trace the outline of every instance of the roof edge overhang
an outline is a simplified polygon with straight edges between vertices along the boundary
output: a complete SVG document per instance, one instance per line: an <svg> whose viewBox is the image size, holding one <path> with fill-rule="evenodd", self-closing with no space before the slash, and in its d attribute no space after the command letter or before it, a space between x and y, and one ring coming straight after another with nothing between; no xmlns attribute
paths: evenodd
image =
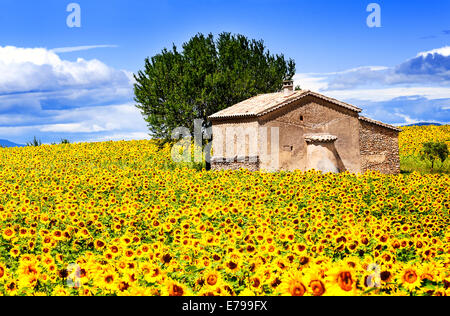
<svg viewBox="0 0 450 316"><path fill-rule="evenodd" d="M334 142L339 138L335 135L327 134L320 133L322 134L306 134L305 133L304 138L307 143L330 143Z"/></svg>
<svg viewBox="0 0 450 316"><path fill-rule="evenodd" d="M308 96L312 96L326 101L339 106L348 110L358 113L362 112L362 109L354 106L320 94L309 90L308 90L296 97L288 100L277 105L272 107L273 108L266 109L257 113L245 114L218 115L217 116L213 115L208 117L208 120L213 121L234 119L249 118L257 118L273 112L302 99Z"/></svg>
<svg viewBox="0 0 450 316"><path fill-rule="evenodd" d="M402 132L402 129L395 127L395 126L380 122L363 116L359 116L359 120L367 122L378 126L382 127L399 132Z"/></svg>
<svg viewBox="0 0 450 316"><path fill-rule="evenodd" d="M255 114L235 114L237 115L233 115L215 116L209 116L208 119L212 121L217 120L228 119L232 119L249 118L254 118L259 117Z"/></svg>

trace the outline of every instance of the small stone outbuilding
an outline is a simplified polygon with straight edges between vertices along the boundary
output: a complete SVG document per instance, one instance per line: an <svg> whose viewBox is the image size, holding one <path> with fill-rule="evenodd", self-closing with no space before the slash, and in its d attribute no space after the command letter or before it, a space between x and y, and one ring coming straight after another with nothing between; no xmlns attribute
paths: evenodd
<svg viewBox="0 0 450 316"><path fill-rule="evenodd" d="M209 117L213 127L213 157L211 163L211 169L233 169L246 168L252 171L263 170L267 171L320 170L324 172L340 172L349 171L355 173L373 170L388 174L396 174L400 172L398 137L401 130L393 126L364 117L360 115L361 109L351 105L309 90L294 91L292 81L286 81L282 92L256 96L221 111Z"/></svg>

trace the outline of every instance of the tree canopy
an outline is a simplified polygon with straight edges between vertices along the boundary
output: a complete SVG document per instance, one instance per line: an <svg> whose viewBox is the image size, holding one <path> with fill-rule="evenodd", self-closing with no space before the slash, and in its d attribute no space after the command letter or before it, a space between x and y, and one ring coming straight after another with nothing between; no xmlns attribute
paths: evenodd
<svg viewBox="0 0 450 316"><path fill-rule="evenodd" d="M427 160L431 162L431 168L433 169L436 160L440 160L442 164L448 158L449 154L449 152L447 144L443 142L428 142L423 144L423 148L421 152L421 157L423 160Z"/></svg>
<svg viewBox="0 0 450 316"><path fill-rule="evenodd" d="M258 94L274 92L281 90L284 79L291 79L295 73L295 62L291 59L286 60L283 54L272 55L262 40L249 39L242 35L233 35L229 33L221 33L215 41L213 34L208 35L198 34L182 45L182 52L174 44L172 50L164 49L158 54L150 58L145 58L145 68L134 75L136 82L134 87L136 106L141 112L147 122L152 136L157 139L170 142L172 130L177 127L188 127L192 133L195 119L202 119L206 124L208 116L221 110Z"/></svg>

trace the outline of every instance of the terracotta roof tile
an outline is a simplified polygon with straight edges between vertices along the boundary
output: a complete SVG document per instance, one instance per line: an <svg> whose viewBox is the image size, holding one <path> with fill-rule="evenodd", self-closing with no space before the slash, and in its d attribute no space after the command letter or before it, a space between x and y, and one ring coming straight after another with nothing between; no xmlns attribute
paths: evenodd
<svg viewBox="0 0 450 316"><path fill-rule="evenodd" d="M324 134L308 134L304 135L304 137L307 142L332 142L337 140L338 138L338 137L334 135Z"/></svg>
<svg viewBox="0 0 450 316"><path fill-rule="evenodd" d="M307 90L302 90L298 91L294 91L286 96L284 92L280 92L267 94L262 94L243 101L239 103L214 114L209 117L210 119L233 118L256 117L261 116L279 109L303 98L307 96L314 96L353 111L359 112L363 111L359 108L354 106L323 95L318 93Z"/></svg>
<svg viewBox="0 0 450 316"><path fill-rule="evenodd" d="M378 121L362 116L360 116L359 119L363 121L364 121L377 125L390 129L400 132L402 131L401 129L391 125Z"/></svg>

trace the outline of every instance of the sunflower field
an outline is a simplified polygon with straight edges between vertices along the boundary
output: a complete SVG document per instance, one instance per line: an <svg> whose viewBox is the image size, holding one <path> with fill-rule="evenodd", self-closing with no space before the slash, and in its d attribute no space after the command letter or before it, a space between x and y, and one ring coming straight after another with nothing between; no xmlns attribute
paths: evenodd
<svg viewBox="0 0 450 316"><path fill-rule="evenodd" d="M258 295L450 295L450 273L449 186L450 176L445 174L421 175L417 173L387 176L372 172L361 175L349 174L323 174L316 172L269 173L241 171L208 172L170 165L170 147L160 149L151 141L112 142L69 144L33 147L0 149L0 295L243 295L247 296ZM403 151L414 151L417 139L401 139Z"/></svg>
<svg viewBox="0 0 450 316"><path fill-rule="evenodd" d="M433 169L431 162L426 160L421 159L420 155L423 148L423 144L427 142L432 142L445 143L450 148L450 125L438 126L430 125L432 126L419 126L403 127L399 137L400 151L401 167L403 172L411 172L416 171L422 173L445 173L450 174L450 159L447 159L443 164L439 160L436 162L437 168Z"/></svg>
<svg viewBox="0 0 450 316"><path fill-rule="evenodd" d="M399 141L400 153L401 156L417 156L422 148L422 144L430 141L435 142L445 142L450 147L450 125L446 125L440 126L430 125L432 126L419 126L403 127L399 137Z"/></svg>

